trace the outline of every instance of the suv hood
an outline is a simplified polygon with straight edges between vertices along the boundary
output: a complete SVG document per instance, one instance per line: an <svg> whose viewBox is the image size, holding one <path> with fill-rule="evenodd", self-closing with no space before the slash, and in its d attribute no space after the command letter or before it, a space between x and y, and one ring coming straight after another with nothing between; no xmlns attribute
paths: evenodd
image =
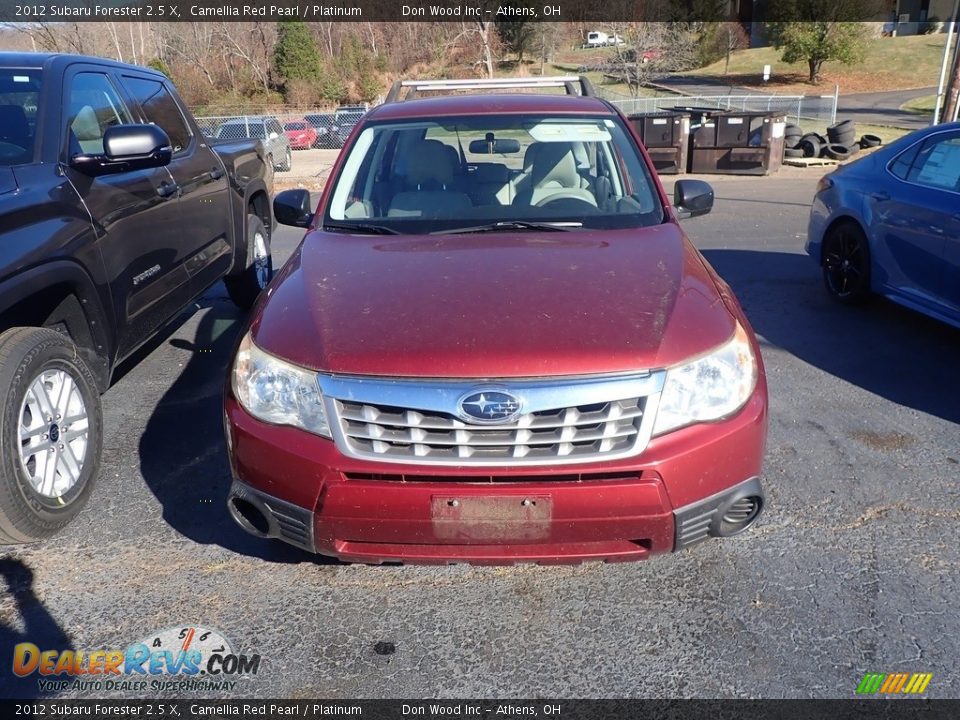
<svg viewBox="0 0 960 720"><path fill-rule="evenodd" d="M255 342L265 350L304 367L327 372L358 375L481 378L526 377L624 372L669 366L723 343L733 334L734 323L703 260L675 223L666 223L655 227L614 231L528 232L449 236L355 236L314 231L309 234L268 291L252 326Z"/></svg>

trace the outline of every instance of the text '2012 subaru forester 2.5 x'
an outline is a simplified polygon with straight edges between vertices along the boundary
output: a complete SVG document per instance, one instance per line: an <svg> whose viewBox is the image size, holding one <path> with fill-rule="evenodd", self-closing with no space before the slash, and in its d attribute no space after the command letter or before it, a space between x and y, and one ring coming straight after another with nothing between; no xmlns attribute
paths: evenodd
<svg viewBox="0 0 960 720"><path fill-rule="evenodd" d="M764 503L759 478L767 428L765 379L757 342L737 301L678 226L678 218L710 211L714 195L706 183L680 180L672 209L637 136L623 116L580 79L403 82L357 125L332 173L314 215L305 190L280 193L273 204L278 222L309 228L300 246L259 301L234 359L224 410L234 482L227 504L245 530L349 561L509 563L639 559L688 546L708 536L730 536L752 525ZM462 91L553 84L566 88L568 94L531 93L467 94ZM425 95L434 90L459 91L454 96Z"/></svg>

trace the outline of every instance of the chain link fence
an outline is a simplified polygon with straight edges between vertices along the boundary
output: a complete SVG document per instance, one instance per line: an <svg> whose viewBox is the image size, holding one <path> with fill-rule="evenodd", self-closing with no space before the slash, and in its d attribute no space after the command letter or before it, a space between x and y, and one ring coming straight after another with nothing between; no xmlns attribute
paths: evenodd
<svg viewBox="0 0 960 720"><path fill-rule="evenodd" d="M214 138L237 139L247 137L264 140L272 132L282 132L287 136L291 149L342 149L345 140L362 115L364 111L332 111L328 109L308 108L286 108L279 111L258 113L239 110L232 114L204 115L195 117L202 134Z"/></svg>
<svg viewBox="0 0 960 720"><path fill-rule="evenodd" d="M626 114L650 113L684 107L708 108L721 110L751 112L773 112L785 114L789 120L799 124L804 120L810 120L829 125L836 122L837 106L837 96L737 95L676 95L656 97L631 97L600 89L599 94L617 106Z"/></svg>

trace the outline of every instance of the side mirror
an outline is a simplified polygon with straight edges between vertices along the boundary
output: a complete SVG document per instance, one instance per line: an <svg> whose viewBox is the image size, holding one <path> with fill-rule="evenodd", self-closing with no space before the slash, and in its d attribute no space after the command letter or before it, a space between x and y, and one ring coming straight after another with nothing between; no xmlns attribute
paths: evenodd
<svg viewBox="0 0 960 720"><path fill-rule="evenodd" d="M273 140L279 137L278 133L274 132L270 132L268 136L268 139Z"/></svg>
<svg viewBox="0 0 960 720"><path fill-rule="evenodd" d="M278 223L298 227L307 228L312 221L311 203L310 194L306 189L294 189L280 192L275 197L273 203L274 215Z"/></svg>
<svg viewBox="0 0 960 720"><path fill-rule="evenodd" d="M706 214L712 210L714 199L714 191L708 183L699 180L687 179L677 181L674 190L674 206L677 217L683 219Z"/></svg>
<svg viewBox="0 0 960 720"><path fill-rule="evenodd" d="M70 165L85 174L95 176L165 166L170 163L173 153L169 137L159 126L149 125L122 125L110 127L103 134L104 154L78 154L70 158Z"/></svg>

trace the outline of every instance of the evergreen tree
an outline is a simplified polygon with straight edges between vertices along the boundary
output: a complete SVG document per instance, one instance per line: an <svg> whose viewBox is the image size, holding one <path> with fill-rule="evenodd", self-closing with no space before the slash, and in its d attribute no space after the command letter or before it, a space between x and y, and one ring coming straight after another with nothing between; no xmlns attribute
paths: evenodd
<svg viewBox="0 0 960 720"><path fill-rule="evenodd" d="M274 62L278 73L284 81L299 80L313 83L321 80L322 63L319 51L306 23L299 21L285 21L278 23L278 35L274 53Z"/></svg>

